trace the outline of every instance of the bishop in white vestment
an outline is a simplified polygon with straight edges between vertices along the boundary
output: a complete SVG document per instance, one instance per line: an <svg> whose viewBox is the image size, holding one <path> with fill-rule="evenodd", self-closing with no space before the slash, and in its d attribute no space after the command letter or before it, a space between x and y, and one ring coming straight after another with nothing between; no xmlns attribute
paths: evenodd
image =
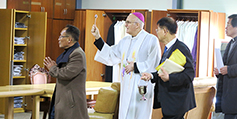
<svg viewBox="0 0 237 119"><path fill-rule="evenodd" d="M146 101L140 100L142 96L139 92L138 88L138 84L141 78L141 73L146 72L150 72L155 71L155 69L158 65L160 61L161 55L160 45L157 37L143 30L144 22L144 17L140 12L131 13L127 18L125 26L128 34L131 35L126 36L116 45L110 47L103 41L100 35L98 28L94 24L91 31L94 36L96 40L94 43L98 49L94 59L97 61L109 66L113 66L113 65L121 63L120 74L120 79L121 87L120 92L119 119L149 119L151 118L153 102L154 87L151 82L147 82L147 92L145 96L147 99Z"/></svg>

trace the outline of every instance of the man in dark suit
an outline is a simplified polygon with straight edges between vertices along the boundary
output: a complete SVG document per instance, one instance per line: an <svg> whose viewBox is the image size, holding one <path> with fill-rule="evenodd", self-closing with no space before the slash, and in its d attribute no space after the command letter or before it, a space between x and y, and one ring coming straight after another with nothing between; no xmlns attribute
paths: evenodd
<svg viewBox="0 0 237 119"><path fill-rule="evenodd" d="M184 114L189 110L196 107L195 99L194 95L194 91L192 82L194 78L194 73L195 73L192 62L192 57L189 48L182 42L177 39L175 35L177 30L177 25L176 21L169 17L164 17L157 22L157 28L156 30L159 41L165 44L165 49L161 59L160 64L165 61L165 59L169 58L173 52L177 49L181 51L182 53L186 58L186 62L183 67L185 67L183 71L177 73L173 73L169 74L161 67L162 73L158 74L158 72L152 73L153 74L147 73L143 73L142 75L142 79L145 80L151 80L152 83L155 83L155 87L154 92L155 90L154 103L153 107L154 109L162 107L160 108L162 108L163 119L183 119Z"/></svg>
<svg viewBox="0 0 237 119"><path fill-rule="evenodd" d="M237 14L233 14L228 17L229 20L228 20L226 28L226 35L232 38L228 44L225 51L223 58L223 61L224 67L220 68L220 72L216 67L214 70L215 75L218 77L217 89L216 102L216 107L215 111L218 112L223 112L225 115L225 119L237 119L237 100L236 102L237 96L237 49L237 41L236 43L237 37Z"/></svg>

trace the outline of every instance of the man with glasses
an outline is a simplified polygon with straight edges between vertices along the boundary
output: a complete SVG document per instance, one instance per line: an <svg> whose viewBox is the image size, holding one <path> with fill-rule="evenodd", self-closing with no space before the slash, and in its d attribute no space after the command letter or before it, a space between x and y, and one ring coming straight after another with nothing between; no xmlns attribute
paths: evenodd
<svg viewBox="0 0 237 119"><path fill-rule="evenodd" d="M86 73L86 59L84 51L83 51L79 45L78 41L79 37L79 29L76 27L71 25L67 25L61 32L61 34L58 39L59 41L59 47L65 49L65 51L57 58L56 62L51 59L52 58L46 57L44 60L44 64L49 70L49 74L53 77L57 78L56 84L51 103L49 114L49 119L89 119L88 113L87 110L86 93L85 89Z"/></svg>
<svg viewBox="0 0 237 119"><path fill-rule="evenodd" d="M224 66L219 69L219 70L215 67L214 72L218 79L217 87L216 102L215 107L216 105L215 112L221 112L225 114L224 119L237 119L237 101L236 103L237 95L237 87L236 89L237 81L237 41L236 43L237 37L237 14L233 14L228 17L228 20L226 28L226 35L232 38L226 47L223 58L223 62Z"/></svg>
<svg viewBox="0 0 237 119"><path fill-rule="evenodd" d="M145 73L142 74L142 79L145 80L151 80L152 83L155 83L155 89L154 104L153 108L155 109L157 108L161 108L163 116L162 119L184 119L184 116L186 112L196 107L193 84L192 82L194 79L194 74L195 72L193 67L193 63L192 56L189 49L183 42L179 41L177 37L176 36L177 29L177 25L176 21L172 18L168 17L162 17L157 23L157 34L159 41L165 44L165 47L164 52L161 58L160 64L164 62L166 59L170 58L171 54L178 50L186 57L186 60L184 66L183 65L184 70L180 72L171 73L169 74L166 70L161 67L161 72Z"/></svg>
<svg viewBox="0 0 237 119"><path fill-rule="evenodd" d="M120 92L119 119L150 119L151 117L153 101L153 86L151 82L147 82L147 88L146 100L139 100L143 97L139 93L138 86L140 79L141 73L149 71L155 71L155 67L157 67L160 60L161 54L160 46L157 37L147 32L143 29L144 25L144 17L140 12L130 13L125 22L126 32L130 35L123 37L117 45L109 46L103 41L100 35L99 30L94 24L92 27L91 32L96 40L94 43L98 50L95 57L95 60L109 66L112 66L121 63L120 74L120 78L121 88Z"/></svg>

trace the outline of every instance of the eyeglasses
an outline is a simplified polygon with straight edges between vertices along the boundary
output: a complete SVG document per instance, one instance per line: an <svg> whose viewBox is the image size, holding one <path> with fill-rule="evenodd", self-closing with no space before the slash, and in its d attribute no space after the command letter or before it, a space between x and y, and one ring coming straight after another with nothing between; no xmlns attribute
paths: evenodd
<svg viewBox="0 0 237 119"><path fill-rule="evenodd" d="M138 22L135 22L125 21L125 24L136 23Z"/></svg>
<svg viewBox="0 0 237 119"><path fill-rule="evenodd" d="M59 36L59 39L67 37L70 37L68 36Z"/></svg>

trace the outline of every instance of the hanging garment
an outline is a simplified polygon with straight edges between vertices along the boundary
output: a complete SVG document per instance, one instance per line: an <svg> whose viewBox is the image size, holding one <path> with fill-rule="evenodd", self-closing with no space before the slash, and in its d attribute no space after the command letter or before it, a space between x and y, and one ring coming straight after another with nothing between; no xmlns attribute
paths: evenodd
<svg viewBox="0 0 237 119"><path fill-rule="evenodd" d="M114 31L114 27L117 22L113 22L109 28L108 34L107 37L106 43L110 46L114 45L115 40ZM112 81L113 71L113 66L106 66L105 71L105 82L112 82L113 80Z"/></svg>
<svg viewBox="0 0 237 119"><path fill-rule="evenodd" d="M117 45L121 39L128 35L126 32L125 21L117 21L117 22L114 27L115 41L115 45ZM119 64L113 65L113 78L112 76L113 82L120 82L120 71L121 63Z"/></svg>

